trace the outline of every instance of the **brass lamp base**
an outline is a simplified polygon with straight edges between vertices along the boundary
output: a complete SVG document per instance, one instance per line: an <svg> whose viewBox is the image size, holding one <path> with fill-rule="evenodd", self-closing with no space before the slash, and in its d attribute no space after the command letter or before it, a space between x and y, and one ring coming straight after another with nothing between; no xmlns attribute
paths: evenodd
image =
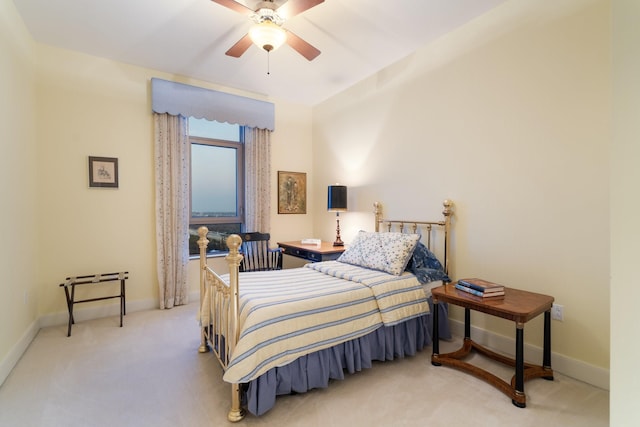
<svg viewBox="0 0 640 427"><path fill-rule="evenodd" d="M339 216L339 212L337 212L337 222L336 235L336 239L333 244L333 246L344 246L344 242L341 240L340 233Z"/></svg>

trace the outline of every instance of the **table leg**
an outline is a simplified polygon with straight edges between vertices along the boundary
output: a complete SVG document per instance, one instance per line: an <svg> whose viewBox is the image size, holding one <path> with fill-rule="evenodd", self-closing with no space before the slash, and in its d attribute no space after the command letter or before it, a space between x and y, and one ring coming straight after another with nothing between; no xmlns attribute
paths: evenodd
<svg viewBox="0 0 640 427"><path fill-rule="evenodd" d="M544 313L544 330L543 353L543 368L552 372L551 369L551 321L550 310L545 312ZM552 380L554 379L553 375L549 375L541 377L547 380Z"/></svg>
<svg viewBox="0 0 640 427"><path fill-rule="evenodd" d="M434 361L434 358L437 358L439 354L439 304L437 300L433 300L433 342L432 347L433 345L432 360L432 365L437 366L441 366L441 363Z"/></svg>
<svg viewBox="0 0 640 427"><path fill-rule="evenodd" d="M471 326L470 317L470 310L469 308L465 308L465 327L464 331L465 337L464 335L465 340L470 338L470 330Z"/></svg>
<svg viewBox="0 0 640 427"><path fill-rule="evenodd" d="M516 349L515 382L515 394L524 396L524 353L523 336L524 324L518 322L516 325ZM516 406L522 408L526 407L526 402L518 402L512 399L512 403Z"/></svg>

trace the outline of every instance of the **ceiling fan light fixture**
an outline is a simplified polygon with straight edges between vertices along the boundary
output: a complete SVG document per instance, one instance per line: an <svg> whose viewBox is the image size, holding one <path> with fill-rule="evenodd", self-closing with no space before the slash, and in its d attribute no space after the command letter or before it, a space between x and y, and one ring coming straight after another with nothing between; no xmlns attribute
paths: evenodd
<svg viewBox="0 0 640 427"><path fill-rule="evenodd" d="M253 43L262 49L266 50L268 52L278 49L286 40L286 31L279 26L267 20L253 26L249 31L249 35Z"/></svg>

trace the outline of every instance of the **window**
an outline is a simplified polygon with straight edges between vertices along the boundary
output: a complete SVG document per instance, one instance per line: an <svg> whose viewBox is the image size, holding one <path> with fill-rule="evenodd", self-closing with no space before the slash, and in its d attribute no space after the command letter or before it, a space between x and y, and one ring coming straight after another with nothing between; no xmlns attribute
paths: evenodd
<svg viewBox="0 0 640 427"><path fill-rule="evenodd" d="M190 239L189 246L190 256L199 254L197 229L203 225L208 227L209 231L208 237L209 241L207 252L227 252L226 239L230 234L242 232L244 221L244 156L243 133L242 126L189 117L189 132L191 147L191 164Z"/></svg>

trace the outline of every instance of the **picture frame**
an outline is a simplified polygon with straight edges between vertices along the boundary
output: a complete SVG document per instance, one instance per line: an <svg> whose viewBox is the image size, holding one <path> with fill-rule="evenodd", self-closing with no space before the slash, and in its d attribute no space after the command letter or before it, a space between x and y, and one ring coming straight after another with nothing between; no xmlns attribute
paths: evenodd
<svg viewBox="0 0 640 427"><path fill-rule="evenodd" d="M118 188L119 184L118 177L118 158L106 157L88 156L89 180L89 188Z"/></svg>
<svg viewBox="0 0 640 427"><path fill-rule="evenodd" d="M306 200L307 190L306 173L300 172L278 171L278 214L306 214L307 198Z"/></svg>

